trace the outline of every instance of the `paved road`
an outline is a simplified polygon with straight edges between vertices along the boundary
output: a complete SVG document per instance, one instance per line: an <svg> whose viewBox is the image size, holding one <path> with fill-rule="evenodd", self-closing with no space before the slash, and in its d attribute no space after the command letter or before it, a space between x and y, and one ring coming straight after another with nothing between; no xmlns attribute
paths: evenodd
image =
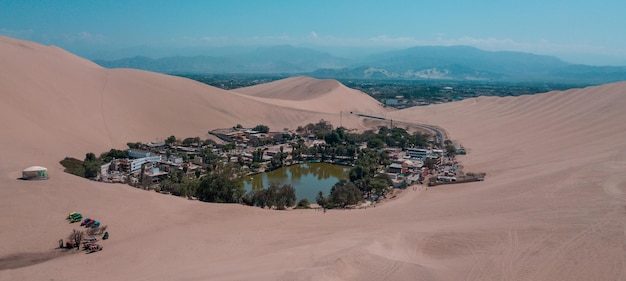
<svg viewBox="0 0 626 281"><path fill-rule="evenodd" d="M360 114L355 114L360 117L365 118L376 120L383 122L388 122L392 121L395 124L400 124L414 127L423 129L429 131L433 132L437 137L437 141L440 145L441 149L445 147L445 141L449 139L449 136L446 130L437 126L425 124L394 120L383 117L370 115Z"/></svg>

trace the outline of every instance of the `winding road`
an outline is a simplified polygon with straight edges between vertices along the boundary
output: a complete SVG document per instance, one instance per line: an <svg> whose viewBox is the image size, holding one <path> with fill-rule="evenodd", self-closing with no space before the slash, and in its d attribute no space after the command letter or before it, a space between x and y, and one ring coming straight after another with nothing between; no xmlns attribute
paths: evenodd
<svg viewBox="0 0 626 281"><path fill-rule="evenodd" d="M377 120L383 122L392 122L392 123L405 125L422 129L424 130L433 132L437 136L437 141L440 145L441 148L445 147L445 141L449 139L449 136L446 130L440 127L432 125L402 121L399 121L383 117L363 114L359 114L355 114L360 117L370 119Z"/></svg>

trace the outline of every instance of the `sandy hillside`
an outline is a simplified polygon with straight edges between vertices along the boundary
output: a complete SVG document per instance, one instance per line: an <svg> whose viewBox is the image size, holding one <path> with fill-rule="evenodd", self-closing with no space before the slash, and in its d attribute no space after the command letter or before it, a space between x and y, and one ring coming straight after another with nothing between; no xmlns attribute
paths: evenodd
<svg viewBox="0 0 626 281"><path fill-rule="evenodd" d="M440 125L469 149L469 155L460 157L468 170L488 172L486 182L432 188L427 191L407 191L389 203L364 210L318 212L309 210L281 212L234 205L209 204L143 191L123 185L100 184L64 174L56 163L66 155L78 155L130 141L147 140L172 134L179 136L199 134L214 126L231 126L242 118L255 118L253 124L296 124L298 120L319 120L325 112L285 108L286 104L272 105L258 99L300 102L304 99L262 97L226 92L185 79L131 70L106 70L56 48L0 37L1 126L0 197L0 266L8 261L50 253L59 239L73 228L62 219L68 211L77 210L108 225L111 236L100 253L67 255L30 266L0 270L0 280L574 280L626 280L626 134L626 83L511 98L478 98L447 104L409 109L385 114L395 120ZM22 168L38 163L50 167L50 181L29 182L16 180Z"/></svg>
<svg viewBox="0 0 626 281"><path fill-rule="evenodd" d="M304 110L311 110L319 112L326 112L330 114L338 114L341 110L344 116L360 113L363 114L376 114L381 112L381 106L379 102L365 93L349 88L335 80L326 79L322 80L313 78L300 76L258 85L236 89L232 91L253 97L258 101L274 105L279 105L283 107Z"/></svg>
<svg viewBox="0 0 626 281"><path fill-rule="evenodd" d="M311 99L307 105L297 110L254 100L243 95L226 91L182 78L128 69L107 70L55 47L50 47L0 36L0 83L2 90L0 110L5 121L0 127L3 132L9 132L14 137L2 139L3 145L10 146L20 155L37 147L49 153L55 153L55 160L66 155L81 156L87 151L122 146L131 141L148 141L173 135L182 137L191 136L206 137L207 131L214 128L229 127L239 124L246 126L256 126L262 121L272 129L292 128L322 119L339 124L340 112L315 110L322 104L328 108L325 100ZM360 120L354 116L344 116L343 121L350 126L359 126ZM367 97L367 101L377 107L376 102ZM347 93L353 91L344 87Z"/></svg>
<svg viewBox="0 0 626 281"><path fill-rule="evenodd" d="M298 77L292 77L281 80L263 84L236 89L235 91L249 95L267 98L289 100L299 101L304 100L312 100L324 95L331 94L334 90L343 85L335 80L325 79L321 80L303 76Z"/></svg>

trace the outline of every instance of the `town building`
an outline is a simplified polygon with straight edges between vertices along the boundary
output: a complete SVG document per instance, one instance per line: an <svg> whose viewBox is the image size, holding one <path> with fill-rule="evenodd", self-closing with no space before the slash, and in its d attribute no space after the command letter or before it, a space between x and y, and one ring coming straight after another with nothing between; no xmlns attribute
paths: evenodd
<svg viewBox="0 0 626 281"><path fill-rule="evenodd" d="M130 173L132 173L141 169L142 165L148 163L160 162L162 158L160 154L156 156L144 157L143 158L133 159L130 163Z"/></svg>
<svg viewBox="0 0 626 281"><path fill-rule="evenodd" d="M48 179L48 172L47 168L40 166L33 166L27 168L22 171L22 179L27 180L43 180Z"/></svg>
<svg viewBox="0 0 626 281"><path fill-rule="evenodd" d="M124 152L131 158L142 158L154 156L154 153L151 152L146 150L138 149L128 149Z"/></svg>
<svg viewBox="0 0 626 281"><path fill-rule="evenodd" d="M158 148L166 146L166 143L163 141L154 141L146 143L146 146L153 148Z"/></svg>
<svg viewBox="0 0 626 281"><path fill-rule="evenodd" d="M160 162L162 159L161 155L155 155L157 156L152 156L139 158L135 159L116 159L111 162L109 168L110 171L119 171L129 173L133 173L140 170L143 164L150 163Z"/></svg>
<svg viewBox="0 0 626 281"><path fill-rule="evenodd" d="M401 163L393 163L389 165L387 169L387 173L394 174L399 174L406 173L406 170Z"/></svg>
<svg viewBox="0 0 626 281"><path fill-rule="evenodd" d="M408 148L406 151L405 155L412 159L419 159L420 161L424 161L428 155L430 150L418 148Z"/></svg>

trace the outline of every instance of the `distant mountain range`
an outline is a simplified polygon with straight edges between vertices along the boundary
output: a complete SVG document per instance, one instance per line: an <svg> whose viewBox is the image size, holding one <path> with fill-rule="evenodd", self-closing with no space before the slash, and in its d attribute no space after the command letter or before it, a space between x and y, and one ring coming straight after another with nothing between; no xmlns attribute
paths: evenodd
<svg viewBox="0 0 626 281"><path fill-rule="evenodd" d="M486 81L505 81L564 82L586 84L598 84L626 80L626 66L591 66L570 64L555 57L518 52L500 52L486 51L466 46L421 46L395 51L382 52L359 59L347 59L312 49L285 45L283 46L267 47L228 53L222 52L215 56L202 55L189 57L178 56L155 59L140 56L115 60L93 60L100 65L109 68L133 68L172 74L185 73L208 73L215 74L230 73L291 74L306 75L318 78L347 79L384 79L429 80Z"/></svg>
<svg viewBox="0 0 626 281"><path fill-rule="evenodd" d="M165 73L257 73L261 74L276 73L308 73L321 68L328 69L339 69L350 65L350 60L333 56L327 53L307 48L297 48L292 46L284 45L282 46L266 47L243 51L239 53L228 54L217 56L210 56L204 55L188 57L182 56L167 57L156 59L140 56L115 60L94 60L95 63L108 68L133 68Z"/></svg>

